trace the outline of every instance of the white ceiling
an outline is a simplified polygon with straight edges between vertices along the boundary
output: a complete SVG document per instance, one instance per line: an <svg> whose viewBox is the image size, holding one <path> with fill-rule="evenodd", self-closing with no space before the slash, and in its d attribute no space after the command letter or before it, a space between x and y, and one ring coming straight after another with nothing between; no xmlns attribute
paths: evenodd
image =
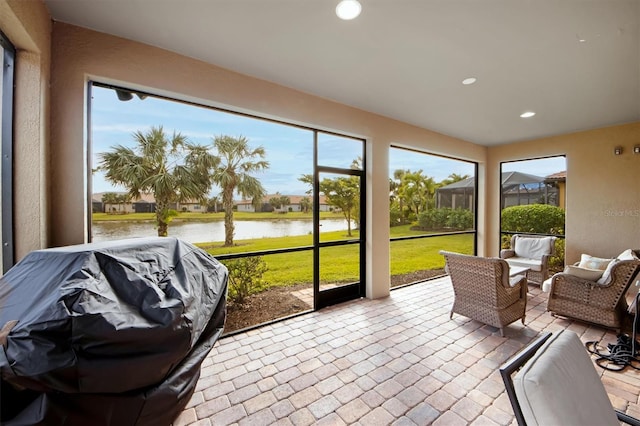
<svg viewBox="0 0 640 426"><path fill-rule="evenodd" d="M363 12L355 21L339 21L334 12L338 0L45 0L53 19L147 43L243 73L452 136L485 145L494 145L640 120L640 0L360 0ZM479 80L472 86L463 86L460 82L471 75ZM523 119L518 116L529 109L538 113L534 118Z"/></svg>

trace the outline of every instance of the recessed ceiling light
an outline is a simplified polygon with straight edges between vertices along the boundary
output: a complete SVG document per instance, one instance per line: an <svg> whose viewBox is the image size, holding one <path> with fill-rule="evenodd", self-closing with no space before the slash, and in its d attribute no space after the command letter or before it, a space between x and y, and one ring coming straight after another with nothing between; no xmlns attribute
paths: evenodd
<svg viewBox="0 0 640 426"><path fill-rule="evenodd" d="M473 84L478 80L474 77L468 77L470 78L465 78L462 82L463 85L469 85Z"/></svg>
<svg viewBox="0 0 640 426"><path fill-rule="evenodd" d="M342 0L336 7L336 13L339 18L345 20L351 20L359 16L361 12L362 8L360 3L356 0Z"/></svg>
<svg viewBox="0 0 640 426"><path fill-rule="evenodd" d="M532 111L528 111L523 113L519 116L522 118L528 118L532 117L536 115L536 113Z"/></svg>

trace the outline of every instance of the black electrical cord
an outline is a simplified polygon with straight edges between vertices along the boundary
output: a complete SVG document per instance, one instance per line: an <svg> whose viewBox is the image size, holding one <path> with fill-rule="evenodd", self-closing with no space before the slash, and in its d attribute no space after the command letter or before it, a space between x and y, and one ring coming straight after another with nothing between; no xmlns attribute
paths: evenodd
<svg viewBox="0 0 640 426"><path fill-rule="evenodd" d="M585 344L587 351L598 356L594 362L604 369L611 371L621 371L628 367L640 370L640 363L639 354L637 349L638 343L636 340L638 325L640 317L638 311L640 308L640 291L635 297L635 312L632 327L632 337L625 334L619 334L617 343L613 344L611 343L607 345L607 351L598 347L599 341L590 341Z"/></svg>

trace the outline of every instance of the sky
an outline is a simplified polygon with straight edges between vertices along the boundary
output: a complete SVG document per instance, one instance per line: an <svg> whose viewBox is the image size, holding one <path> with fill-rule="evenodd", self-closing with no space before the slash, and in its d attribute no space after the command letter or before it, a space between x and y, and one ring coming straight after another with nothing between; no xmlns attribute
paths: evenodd
<svg viewBox="0 0 640 426"><path fill-rule="evenodd" d="M100 153L108 151L117 145L134 147L132 134L138 130L145 132L153 126L162 126L169 136L175 131L181 133L194 143L209 146L217 135L242 136L247 138L252 149L263 145L270 168L254 175L260 180L268 194L302 195L310 188L297 179L304 174L311 174L313 170L313 132L302 128L220 111L214 109L151 97L142 100L135 96L127 102L119 101L114 90L93 86L91 104L92 170L98 165ZM424 175L432 177L437 183L454 173L460 175L473 175L474 167L471 163L434 156L392 147L389 157L389 176L397 169L422 170ZM328 166L349 168L353 160L362 156L362 144L357 140L319 132L318 143L319 164ZM551 159L513 162L503 165L504 171L516 170L540 176L546 176L566 169L564 156ZM102 172L93 172L92 192L126 191L121 187L115 187L106 181ZM214 187L209 195L214 196L220 194L220 188Z"/></svg>

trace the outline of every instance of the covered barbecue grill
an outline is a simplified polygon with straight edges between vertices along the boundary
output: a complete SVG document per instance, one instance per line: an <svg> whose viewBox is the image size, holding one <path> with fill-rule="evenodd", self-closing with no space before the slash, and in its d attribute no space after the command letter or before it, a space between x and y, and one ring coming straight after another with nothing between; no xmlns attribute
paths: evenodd
<svg viewBox="0 0 640 426"><path fill-rule="evenodd" d="M200 373L200 365L224 329L227 269L205 251L175 238L142 238L33 251L0 278L0 365L1 389L0 422L4 425L33 424L96 425L169 425L181 412L193 393Z"/></svg>

